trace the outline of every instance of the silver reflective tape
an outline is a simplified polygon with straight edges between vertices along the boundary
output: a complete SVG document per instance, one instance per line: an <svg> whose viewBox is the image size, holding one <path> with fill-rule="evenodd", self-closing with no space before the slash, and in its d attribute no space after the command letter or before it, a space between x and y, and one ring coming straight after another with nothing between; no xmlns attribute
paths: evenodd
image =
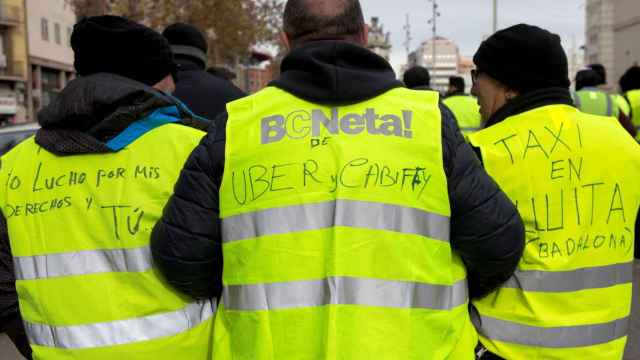
<svg viewBox="0 0 640 360"><path fill-rule="evenodd" d="M609 342L626 336L628 330L629 318L623 318L611 322L598 324L560 327L536 327L497 319L489 317L482 316L479 332L485 337L493 340L530 346L550 348L566 348L591 346Z"/></svg>
<svg viewBox="0 0 640 360"><path fill-rule="evenodd" d="M113 346L151 340L183 333L195 327L212 317L215 312L215 306L210 300L188 304L185 308L177 311L118 321L70 326L52 326L32 323L25 321L25 328L31 344L42 346L67 349L80 349Z"/></svg>
<svg viewBox="0 0 640 360"><path fill-rule="evenodd" d="M611 96L607 94L605 94L606 100L607 98L606 112L606 116L612 116L613 114L613 101Z"/></svg>
<svg viewBox="0 0 640 360"><path fill-rule="evenodd" d="M569 271L552 272L548 271L517 271L502 287L521 289L525 291L540 292L570 292L591 289L604 288L622 284L632 283L633 279L633 263L625 263L606 266L586 268Z"/></svg>
<svg viewBox="0 0 640 360"><path fill-rule="evenodd" d="M338 200L328 202L273 208L229 217L222 220L223 241L228 242L270 235L329 228L335 226L356 227L369 229L393 231L403 233L420 235L443 241L448 242L450 233L450 221L449 217L412 208L380 203L345 200Z"/></svg>
<svg viewBox="0 0 640 360"><path fill-rule="evenodd" d="M461 127L460 130L463 131L476 131L480 130L480 127Z"/></svg>
<svg viewBox="0 0 640 360"><path fill-rule="evenodd" d="M354 305L397 308L422 308L444 310L452 309L466 303L468 299L467 285L466 280L460 281L451 286L399 281L345 277L330 277L325 279L276 283L225 286L223 293L223 300L226 309L246 311L271 310L321 306L328 305Z"/></svg>
<svg viewBox="0 0 640 360"><path fill-rule="evenodd" d="M113 272L142 272L152 268L152 263L149 246L140 248L126 249L94 250L43 255L27 257L13 257L17 280L27 280L42 279L58 277Z"/></svg>

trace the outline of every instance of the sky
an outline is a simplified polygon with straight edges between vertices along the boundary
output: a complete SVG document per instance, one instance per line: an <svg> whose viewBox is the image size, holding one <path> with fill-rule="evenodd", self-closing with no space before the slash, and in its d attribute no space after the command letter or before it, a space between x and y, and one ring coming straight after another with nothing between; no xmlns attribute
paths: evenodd
<svg viewBox="0 0 640 360"><path fill-rule="evenodd" d="M523 22L543 27L561 36L566 50L570 51L574 38L577 49L584 44L585 0L498 0L498 29ZM412 38L411 49L415 50L421 43L431 37L431 25L427 23L432 14L432 3L427 0L360 0L368 23L373 16L379 17L386 31L391 31L392 51L391 62L396 69L406 62L405 39L405 32L403 28L406 22L406 14L409 14ZM461 54L470 57L474 54L483 38L492 32L493 0L437 0L440 16L437 20L437 34L455 41L460 48Z"/></svg>

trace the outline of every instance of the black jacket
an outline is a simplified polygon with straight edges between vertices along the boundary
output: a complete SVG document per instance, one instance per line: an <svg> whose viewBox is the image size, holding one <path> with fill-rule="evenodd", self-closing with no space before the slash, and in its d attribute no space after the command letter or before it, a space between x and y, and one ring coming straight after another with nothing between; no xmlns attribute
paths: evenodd
<svg viewBox="0 0 640 360"><path fill-rule="evenodd" d="M226 103L236 100L246 95L232 83L228 80L217 77L208 73L196 62L183 57L177 59L179 66L177 77L176 89L173 95L180 100L191 110L196 114L209 120L213 120L222 113L226 111Z"/></svg>
<svg viewBox="0 0 640 360"><path fill-rule="evenodd" d="M174 287L183 292L197 298L218 296L221 292L222 256L219 214L219 190L224 168L225 132L226 116L218 122L219 128L207 135L191 155L175 187L175 193L166 206L161 221L157 223L152 234L151 248L156 265ZM495 289L511 276L522 254L524 247L524 227L515 207L482 168L473 151L463 138L450 112L442 108L442 133L444 157L452 213L451 220L451 245L461 256L467 267L471 297L481 297ZM270 84L308 101L324 104L352 104L374 97L402 84L396 80L393 70L385 60L365 49L345 42L331 41L318 41L305 45L290 52L282 64L281 77Z"/></svg>
<svg viewBox="0 0 640 360"><path fill-rule="evenodd" d="M36 142L48 151L63 156L114 152L105 144L134 122L143 118L158 108L169 106L178 106L182 124L204 129L210 125L197 119L193 119L188 111L171 97L138 82L114 75L106 74L98 74L93 76L78 78L71 82L54 102L39 113L38 119L42 128L36 134ZM29 357L30 352L20 318L13 265L5 217L0 211L0 332L7 331L25 357Z"/></svg>

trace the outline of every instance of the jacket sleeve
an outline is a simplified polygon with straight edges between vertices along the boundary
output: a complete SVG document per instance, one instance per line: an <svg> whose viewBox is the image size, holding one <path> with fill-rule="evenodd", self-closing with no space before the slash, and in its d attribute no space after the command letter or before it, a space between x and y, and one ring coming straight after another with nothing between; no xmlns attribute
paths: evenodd
<svg viewBox="0 0 640 360"><path fill-rule="evenodd" d="M5 332L9 337L16 347L25 358L31 359L31 352L19 310L18 301L18 296L16 291L14 270L8 235L6 220L0 211L0 333Z"/></svg>
<svg viewBox="0 0 640 360"><path fill-rule="evenodd" d="M448 109L441 107L442 114L443 150L445 169L447 177L451 208L451 246L461 257L467 269L470 298L480 298L495 290L513 274L524 250L525 243L524 228L520 215L514 205L485 171L473 150L465 141Z"/></svg>
<svg viewBox="0 0 640 360"><path fill-rule="evenodd" d="M220 296L222 289L222 249L219 214L219 190L224 163L226 113L217 120L218 126L213 126L187 160L174 189L174 193L165 206L162 217L154 227L151 238L151 250L155 265L171 285L179 291L198 299L212 298Z"/></svg>

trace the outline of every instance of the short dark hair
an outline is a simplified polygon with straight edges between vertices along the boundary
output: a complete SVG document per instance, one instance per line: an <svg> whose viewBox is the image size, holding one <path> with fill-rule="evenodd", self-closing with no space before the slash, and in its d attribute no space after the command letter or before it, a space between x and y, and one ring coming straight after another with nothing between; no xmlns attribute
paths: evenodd
<svg viewBox="0 0 640 360"><path fill-rule="evenodd" d="M353 40L362 33L365 22L359 0L288 0L286 4L283 19L283 29L293 43L299 43L312 40L326 39Z"/></svg>
<svg viewBox="0 0 640 360"><path fill-rule="evenodd" d="M599 75L601 79L599 84L596 85L602 85L607 83L607 75L605 67L602 64L596 63L592 64L591 64L587 67L594 71Z"/></svg>
<svg viewBox="0 0 640 360"><path fill-rule="evenodd" d="M459 76L451 76L449 79L449 84L450 86L458 88L460 91L464 91L466 86L464 78Z"/></svg>
<svg viewBox="0 0 640 360"><path fill-rule="evenodd" d="M626 71L624 75L620 79L619 83L621 90L625 93L632 90L636 90L640 89L640 67L635 65Z"/></svg>
<svg viewBox="0 0 640 360"><path fill-rule="evenodd" d="M430 86L430 76L429 71L425 68L420 66L416 66L409 69L404 73L403 80L407 88L411 89L419 87L426 87Z"/></svg>
<svg viewBox="0 0 640 360"><path fill-rule="evenodd" d="M589 69L581 70L576 74L576 84L575 82L576 92L586 87L595 87L601 84L601 78L599 74L595 70Z"/></svg>

